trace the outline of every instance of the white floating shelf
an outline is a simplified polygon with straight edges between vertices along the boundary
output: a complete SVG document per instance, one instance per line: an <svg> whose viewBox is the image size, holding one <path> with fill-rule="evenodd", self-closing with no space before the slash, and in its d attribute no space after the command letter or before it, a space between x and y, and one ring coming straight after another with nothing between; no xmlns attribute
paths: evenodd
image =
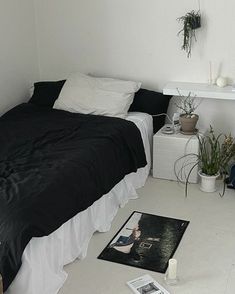
<svg viewBox="0 0 235 294"><path fill-rule="evenodd" d="M215 85L211 85L204 83L200 83L180 82L169 82L163 89L163 94L168 95L179 96L179 94L177 90L178 89L181 95L186 96L191 92L191 94L197 96L195 97L209 98L220 99L235 100L235 91L233 91L233 89L235 90L232 86L228 86L221 88Z"/></svg>

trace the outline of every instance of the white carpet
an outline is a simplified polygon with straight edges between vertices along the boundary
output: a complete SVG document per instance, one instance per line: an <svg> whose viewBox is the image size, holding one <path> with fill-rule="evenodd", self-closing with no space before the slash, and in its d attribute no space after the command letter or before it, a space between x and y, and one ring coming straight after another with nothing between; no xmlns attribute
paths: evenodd
<svg viewBox="0 0 235 294"><path fill-rule="evenodd" d="M160 283L164 285L163 279L164 275L162 274L101 260L96 258L118 230L133 210L138 210L144 212L181 219L190 220L190 224L187 229L174 257L178 260L178 273L180 281L177 286L164 286L173 294L231 294L235 293L235 190L228 190L223 199L216 192L211 194L204 193L199 190L198 185L189 185L189 198L184 198L184 189L175 182L154 179L150 177L144 187L138 191L139 199L130 201L125 207L120 209L117 216L114 220L111 230L107 233L96 233L91 240L88 252L86 259L77 261L73 263L65 268L69 275L65 285L58 294L112 294L126 294L131 293L125 282L144 274L148 273Z"/></svg>

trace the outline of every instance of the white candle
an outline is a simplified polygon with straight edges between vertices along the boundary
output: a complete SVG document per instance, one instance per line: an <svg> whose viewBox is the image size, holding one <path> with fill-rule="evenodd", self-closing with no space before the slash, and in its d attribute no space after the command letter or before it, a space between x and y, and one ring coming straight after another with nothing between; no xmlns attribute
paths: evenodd
<svg viewBox="0 0 235 294"><path fill-rule="evenodd" d="M212 63L213 62L209 61L209 84L213 84L212 71Z"/></svg>
<svg viewBox="0 0 235 294"><path fill-rule="evenodd" d="M177 277L177 260L175 259L169 259L168 270L168 279L176 279Z"/></svg>

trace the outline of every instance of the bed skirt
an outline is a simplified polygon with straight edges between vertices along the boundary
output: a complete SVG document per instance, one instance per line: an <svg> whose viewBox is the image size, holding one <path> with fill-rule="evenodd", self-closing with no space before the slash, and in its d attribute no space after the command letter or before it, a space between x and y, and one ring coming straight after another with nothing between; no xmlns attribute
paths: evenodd
<svg viewBox="0 0 235 294"><path fill-rule="evenodd" d="M74 217L63 225L49 236L38 238L33 238L25 249L22 259L22 266L13 282L6 292L8 294L56 294L63 285L67 277L67 273L63 269L64 265L71 263L77 258L82 260L86 255L89 242L95 231L104 232L109 230L113 219L117 213L119 207L123 207L130 199L137 199L136 189L144 185L149 173L149 166L140 169L135 173L129 174L121 181L107 194L98 199L94 204L84 211L79 213Z"/></svg>

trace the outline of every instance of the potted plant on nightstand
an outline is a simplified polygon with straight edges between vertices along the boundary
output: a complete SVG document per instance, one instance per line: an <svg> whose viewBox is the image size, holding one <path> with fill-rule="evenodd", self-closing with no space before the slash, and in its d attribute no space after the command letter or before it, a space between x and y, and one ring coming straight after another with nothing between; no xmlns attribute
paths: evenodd
<svg viewBox="0 0 235 294"><path fill-rule="evenodd" d="M196 99L195 101L196 96L192 97L191 92L186 96L181 95L179 89L177 89L178 92L180 97L179 101L175 102L176 107L180 109L182 112L180 115L179 119L181 126L180 132L186 135L191 135L197 133L196 125L199 118L199 116L193 112L197 109L198 105L199 107L200 102L196 103Z"/></svg>
<svg viewBox="0 0 235 294"><path fill-rule="evenodd" d="M210 126L209 135L204 135L196 134L199 142L199 150L198 154L194 154L195 160L193 165L188 173L186 179L185 194L187 197L187 191L190 175L193 169L197 166L199 167L199 175L201 179L200 189L205 192L212 192L216 191L215 180L220 176L224 182L223 189L222 193L219 195L223 196L225 192L225 178L228 171L228 167L231 160L235 158L235 141L231 134L227 135L222 133L216 136L213 128ZM188 156L193 154L183 155L183 159Z"/></svg>

